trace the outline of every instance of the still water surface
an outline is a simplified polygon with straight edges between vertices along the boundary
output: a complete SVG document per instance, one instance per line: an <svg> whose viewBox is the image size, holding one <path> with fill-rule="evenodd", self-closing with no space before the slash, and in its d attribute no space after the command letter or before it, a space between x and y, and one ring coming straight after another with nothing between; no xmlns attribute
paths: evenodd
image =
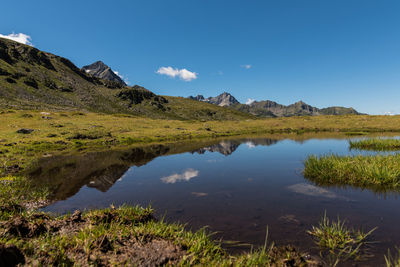
<svg viewBox="0 0 400 267"><path fill-rule="evenodd" d="M369 262L382 262L386 250L400 245L400 200L396 192L391 192L385 195L355 188L318 187L302 176L303 162L308 155L333 153L342 155L365 153L358 151L349 151L347 138L315 139L298 141L287 139L279 140L271 138L242 139L220 140L174 146L153 146L142 149L138 148L126 151L94 153L77 157L61 157L43 160L32 174L43 183L53 184L55 202L44 210L61 213L78 209L87 209L119 205L124 203L146 205L150 204L156 209L158 217L165 216L167 221L186 223L193 231L207 225L212 232L217 232L216 237L257 246L264 243L266 227L269 226L269 239L280 245L291 244L316 254L315 246L311 238L305 233L312 225L316 225L326 210L328 217L347 219L350 225L368 230L378 226L372 237L380 242L373 246L372 251L377 257Z"/></svg>

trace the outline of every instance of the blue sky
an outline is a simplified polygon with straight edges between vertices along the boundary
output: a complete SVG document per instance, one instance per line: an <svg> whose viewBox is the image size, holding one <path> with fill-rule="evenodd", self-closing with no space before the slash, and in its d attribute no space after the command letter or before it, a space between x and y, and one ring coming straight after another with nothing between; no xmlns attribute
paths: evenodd
<svg viewBox="0 0 400 267"><path fill-rule="evenodd" d="M194 0L98 1L26 1L3 1L1 5L0 34L23 33L30 36L32 44L39 49L69 58L79 67L101 60L123 75L131 85L139 84L159 94L181 96L196 95L213 96L226 91L231 92L241 103L249 99L263 100L268 99L285 105L301 100L314 106L321 107L336 105L353 107L362 112L373 114L400 113L400 1L382 0L344 0L326 1L320 0L244 1ZM156 72L163 67L160 72L175 75L175 78Z"/></svg>

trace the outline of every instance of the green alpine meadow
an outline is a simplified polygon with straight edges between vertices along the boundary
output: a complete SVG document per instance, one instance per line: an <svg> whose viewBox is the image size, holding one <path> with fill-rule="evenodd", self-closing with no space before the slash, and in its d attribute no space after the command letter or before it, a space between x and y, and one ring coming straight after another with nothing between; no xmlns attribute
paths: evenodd
<svg viewBox="0 0 400 267"><path fill-rule="evenodd" d="M285 1L159 1L24 1L1 3L0 30L0 266L269 266L274 267L377 266L400 267L400 167L399 50L400 4L395 1Z"/></svg>

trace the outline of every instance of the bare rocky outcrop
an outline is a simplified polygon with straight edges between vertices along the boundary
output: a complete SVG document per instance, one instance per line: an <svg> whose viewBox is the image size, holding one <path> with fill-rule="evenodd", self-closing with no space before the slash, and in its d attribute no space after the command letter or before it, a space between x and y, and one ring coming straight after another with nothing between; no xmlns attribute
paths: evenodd
<svg viewBox="0 0 400 267"><path fill-rule="evenodd" d="M82 68L86 73L98 78L116 82L122 85L122 86L126 86L127 85L112 69L101 61L97 61L89 65L82 67Z"/></svg>

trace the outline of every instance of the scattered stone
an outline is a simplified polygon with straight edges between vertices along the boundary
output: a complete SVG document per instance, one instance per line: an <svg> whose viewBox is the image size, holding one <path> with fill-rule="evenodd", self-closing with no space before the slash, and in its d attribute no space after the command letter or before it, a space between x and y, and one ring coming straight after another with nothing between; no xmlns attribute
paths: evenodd
<svg viewBox="0 0 400 267"><path fill-rule="evenodd" d="M61 128L65 126L60 124L55 124L51 123L50 125L53 127L57 128Z"/></svg>
<svg viewBox="0 0 400 267"><path fill-rule="evenodd" d="M12 83L12 84L17 82L13 79L8 77L7 76L6 80L8 83Z"/></svg>
<svg viewBox="0 0 400 267"><path fill-rule="evenodd" d="M8 173L16 173L22 170L23 168L17 164L13 164L15 165L7 166L5 169L7 174Z"/></svg>
<svg viewBox="0 0 400 267"><path fill-rule="evenodd" d="M33 132L35 130L26 128L22 128L18 130L17 129L17 133L24 134L29 134Z"/></svg>
<svg viewBox="0 0 400 267"><path fill-rule="evenodd" d="M14 143L9 143L3 145L5 146L13 146L17 144L16 142L12 142Z"/></svg>
<svg viewBox="0 0 400 267"><path fill-rule="evenodd" d="M48 120L53 119L52 117L47 116L43 116L40 118Z"/></svg>

